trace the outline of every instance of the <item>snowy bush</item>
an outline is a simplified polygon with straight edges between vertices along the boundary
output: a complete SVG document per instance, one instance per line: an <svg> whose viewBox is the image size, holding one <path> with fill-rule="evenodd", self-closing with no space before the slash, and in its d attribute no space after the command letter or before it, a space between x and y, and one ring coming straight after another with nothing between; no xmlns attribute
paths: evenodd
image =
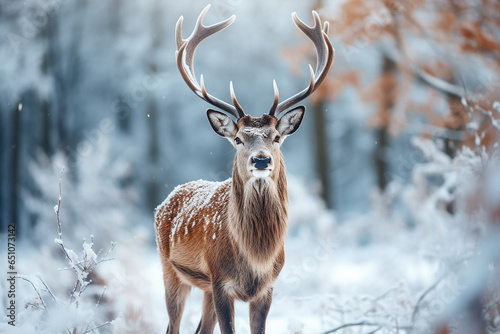
<svg viewBox="0 0 500 334"><path fill-rule="evenodd" d="M109 260L108 256L116 244L112 242L109 251L104 254L100 250L97 254L94 250L94 237L90 236L90 243L83 239L82 246L82 252L80 256L74 251L66 246L63 240L63 233L60 215L62 196L62 171L59 183L59 194L58 201L54 208L56 216L58 235L53 241L58 245L69 264L67 270L71 270L75 275L73 287L62 287L63 281L46 283L41 275L37 275L37 280L24 275L18 275L18 282L24 281L30 284L35 294L25 298L23 302L25 310L20 313L16 323L16 327L6 327L20 333L72 333L76 334L93 333L99 333L99 328L112 323L100 316L98 310L106 290L105 285L98 296L94 290L99 287L92 283L94 270L101 262ZM54 293L50 285L57 284L58 290L72 291L66 296Z"/></svg>

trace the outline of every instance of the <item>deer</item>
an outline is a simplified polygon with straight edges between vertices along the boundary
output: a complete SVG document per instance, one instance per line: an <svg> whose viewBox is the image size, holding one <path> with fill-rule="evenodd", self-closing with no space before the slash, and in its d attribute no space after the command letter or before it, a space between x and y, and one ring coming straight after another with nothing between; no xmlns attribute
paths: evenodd
<svg viewBox="0 0 500 334"><path fill-rule="evenodd" d="M286 137L294 133L300 126L305 113L305 106L292 107L313 93L324 80L333 62L335 51L328 37L329 22L322 23L318 12L312 11L314 26L308 26L292 12L292 22L313 42L316 52L316 70L309 64L310 80L306 88L280 103L277 82L273 79L274 99L270 111L256 118L245 113L236 98L231 80L230 93L232 105L208 94L202 74L197 81L193 65L196 48L206 38L224 29L233 23L235 16L209 26L202 24L210 5L201 12L191 35L186 39L182 38L182 15L177 22L175 31L176 49L175 54L177 67L183 80L198 97L220 110L208 109L206 113L210 124L215 133L229 140L236 150L231 178L221 182L199 180L177 186L155 210L155 231L158 250L162 266L168 322L167 334L179 334L181 319L187 297L193 286L203 290L202 316L195 333L213 333L218 322L222 334L235 333L234 312L234 300L240 300L249 303L251 334L265 333L266 320L271 306L274 284L285 263L284 240L287 231L288 211L289 205L285 164L280 148Z"/></svg>

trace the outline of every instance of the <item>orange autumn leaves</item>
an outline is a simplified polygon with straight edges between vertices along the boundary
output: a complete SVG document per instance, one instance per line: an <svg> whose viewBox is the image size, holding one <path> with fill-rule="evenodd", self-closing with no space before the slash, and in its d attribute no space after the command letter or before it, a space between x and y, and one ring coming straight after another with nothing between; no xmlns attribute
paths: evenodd
<svg viewBox="0 0 500 334"><path fill-rule="evenodd" d="M470 119L467 108L462 105L459 97L450 95L422 81L415 72L415 68L441 80L460 87L464 86L462 68L474 61L490 71L494 77L500 76L500 2L493 0L478 0L473 3L463 0L426 1L422 0L348 0L336 9L318 8L320 15L331 23L330 35L339 54L348 55L354 49L358 54L366 46L376 46L369 49L369 53L380 52L381 65L378 76L370 82L363 84L364 75L350 63L338 67L338 60L324 83L312 97L312 104L321 101L334 101L345 88L354 86L363 102L374 107L376 112L366 121L369 127L387 127L393 136L402 132L411 118L425 119L429 125L464 131ZM495 98L494 87L488 87L488 79L485 84L466 89L468 98L490 111ZM295 73L300 73L304 62L312 62L314 58L305 42L295 48L283 51ZM487 118L479 117L485 140L490 137ZM421 57L414 45L420 45L432 51ZM384 69L383 63L387 56L395 64L390 70ZM468 145L468 137L463 141Z"/></svg>

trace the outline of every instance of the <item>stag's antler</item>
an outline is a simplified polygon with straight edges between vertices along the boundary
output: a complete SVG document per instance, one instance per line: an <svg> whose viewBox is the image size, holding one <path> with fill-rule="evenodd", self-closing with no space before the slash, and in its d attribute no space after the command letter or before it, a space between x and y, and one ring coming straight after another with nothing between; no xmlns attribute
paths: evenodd
<svg viewBox="0 0 500 334"><path fill-rule="evenodd" d="M235 19L234 15L228 19L218 23L208 26L203 26L203 19L210 7L209 4L201 13L198 18L195 28L191 35L185 41L182 37L182 27L183 17L181 16L178 21L176 27L176 44L177 48L176 53L177 66L182 77L190 89L199 97L216 107L221 109L238 118L246 115L238 102L234 93L232 82L230 84L230 93L234 106L231 105L211 95L207 92L204 84L203 75L200 78L200 83L198 83L194 70L194 66L193 62L196 49L202 40L222 30L232 24Z"/></svg>
<svg viewBox="0 0 500 334"><path fill-rule="evenodd" d="M209 94L206 90L202 74L200 78L200 83L198 83L194 70L194 55L197 47L204 39L224 29L233 23L235 19L234 15L224 21L208 26L203 26L203 19L210 7L209 4L200 14L193 32L186 40L182 38L182 27L183 17L181 16L178 21L176 27L176 43L177 47L176 54L177 66L183 79L191 90L198 96L207 102L238 118L244 117L245 114L234 93L232 82L230 82L230 93L233 104L233 106ZM292 13L292 18L295 25L307 35L311 39L315 46L317 57L316 71L309 65L311 76L309 86L300 92L285 100L279 103L279 92L275 81L273 81L274 95L274 100L269 115L277 117L280 113L309 96L318 88L325 78L333 62L335 51L328 37L329 22L325 22L323 29L321 26L321 21L317 12L313 11L314 24L311 28L303 22L297 17L296 13Z"/></svg>
<svg viewBox="0 0 500 334"><path fill-rule="evenodd" d="M285 100L278 104L279 96L277 86L275 82L273 82L274 90L274 102L269 114L276 117L283 111L304 99L314 92L318 88L325 78L333 62L335 51L328 37L329 22L324 22L323 29L321 26L321 21L317 11L312 11L314 20L314 24L311 28L298 18L295 12L292 15L292 19L295 25L306 34L309 39L314 43L317 56L316 70L314 72L311 65L309 65L310 72L311 74L309 86L300 92Z"/></svg>

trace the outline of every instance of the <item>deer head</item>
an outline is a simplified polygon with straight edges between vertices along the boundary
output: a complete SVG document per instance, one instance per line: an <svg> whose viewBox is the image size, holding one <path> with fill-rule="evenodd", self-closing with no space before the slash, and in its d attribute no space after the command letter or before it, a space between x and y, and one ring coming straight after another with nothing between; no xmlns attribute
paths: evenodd
<svg viewBox="0 0 500 334"><path fill-rule="evenodd" d="M333 62L334 56L334 49L328 37L329 25L327 21L322 28L319 15L313 10L314 25L310 27L300 20L294 12L291 17L295 24L313 43L316 49L317 58L316 71L309 64L310 74L310 81L308 87L284 101L279 102L279 92L275 81L273 81L274 95L274 100L269 112L260 117L256 118L246 114L236 98L232 82L230 82L230 94L233 105L220 100L206 92L203 75L201 75L199 84L196 78L193 65L195 50L202 40L218 32L232 24L235 19L234 15L227 20L208 26L203 25L203 19L210 7L210 4L202 12L198 18L194 31L187 39L183 39L181 32L183 17L179 18L176 27L176 55L177 65L182 77L190 89L200 98L225 112L225 113L211 109L207 110L208 119L214 131L218 134L228 139L236 149L234 171L245 181L255 177L268 177L275 179L284 169L281 156L280 147L286 137L298 129L302 121L305 111L305 106L300 106L284 113L282 117L278 119L279 114L301 101L314 92L325 78ZM236 122L231 117L235 118Z"/></svg>

